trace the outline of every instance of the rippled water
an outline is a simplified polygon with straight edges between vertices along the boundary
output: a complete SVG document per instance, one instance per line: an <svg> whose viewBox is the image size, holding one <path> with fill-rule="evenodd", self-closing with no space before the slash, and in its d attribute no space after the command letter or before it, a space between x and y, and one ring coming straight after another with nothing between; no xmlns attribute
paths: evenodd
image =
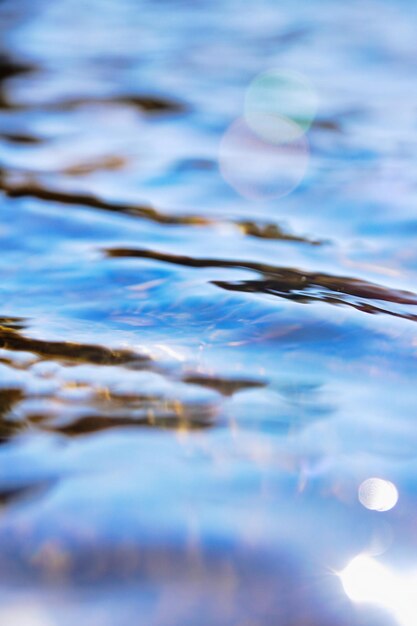
<svg viewBox="0 0 417 626"><path fill-rule="evenodd" d="M393 592L395 579L404 590L416 577L417 422L415 388L417 348L417 219L416 208L417 117L416 4L403 0L281 2L106 0L3 0L0 4L0 346L0 623L9 626L129 625L268 626L414 626L415 597ZM317 97L317 116L303 139L303 150L277 155L277 146L267 149L241 131L246 92L255 77L270 70L297 72ZM359 557L363 566L353 574L366 603L358 602L348 577ZM225 139L232 142L226 165L221 159Z"/></svg>

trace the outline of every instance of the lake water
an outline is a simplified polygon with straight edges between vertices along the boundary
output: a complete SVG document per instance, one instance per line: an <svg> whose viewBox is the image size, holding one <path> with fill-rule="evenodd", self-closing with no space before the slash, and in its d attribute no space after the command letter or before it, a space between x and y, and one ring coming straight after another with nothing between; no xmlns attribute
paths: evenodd
<svg viewBox="0 0 417 626"><path fill-rule="evenodd" d="M0 10L0 625L14 626L415 626L417 570L417 401L417 210L417 4L407 0L313 0L309 2L214 0L2 0Z"/></svg>

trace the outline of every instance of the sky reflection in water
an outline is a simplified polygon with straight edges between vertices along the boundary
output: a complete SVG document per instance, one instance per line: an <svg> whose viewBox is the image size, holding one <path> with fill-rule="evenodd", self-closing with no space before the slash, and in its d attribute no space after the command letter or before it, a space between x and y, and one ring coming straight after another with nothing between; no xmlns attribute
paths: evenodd
<svg viewBox="0 0 417 626"><path fill-rule="evenodd" d="M5 0L0 3L0 296L0 623L22 626L117 625L282 626L412 626L417 607L415 596L417 451L415 384L417 336L415 173L416 145L416 7L409 1L281 3L263 0L250 12L235 0L156 2L141 0Z"/></svg>

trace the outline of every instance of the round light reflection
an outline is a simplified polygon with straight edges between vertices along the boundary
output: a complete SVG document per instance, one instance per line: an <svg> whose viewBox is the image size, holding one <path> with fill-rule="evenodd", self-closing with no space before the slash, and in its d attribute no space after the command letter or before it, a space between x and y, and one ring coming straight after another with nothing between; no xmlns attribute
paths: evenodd
<svg viewBox="0 0 417 626"><path fill-rule="evenodd" d="M364 507L368 509L380 512L384 512L390 510L397 504L398 498L398 492L396 487L392 482L378 478L369 478L360 485L358 492L358 496L359 500Z"/></svg>
<svg viewBox="0 0 417 626"><path fill-rule="evenodd" d="M264 126L264 115L274 118L288 118L293 124L285 129L287 133L285 141L294 141L303 135L311 125L317 112L318 99L316 91L305 77L293 72L274 70L270 70L261 74L252 81L246 93L244 109L245 120L254 133L264 140L276 143L278 138L271 132L272 124ZM282 131L278 142L279 143L283 140Z"/></svg>
<svg viewBox="0 0 417 626"><path fill-rule="evenodd" d="M294 132L295 124L290 120L276 117L273 121L273 131L271 125L271 115L258 115L259 122L265 130L270 127L275 139L273 144L262 139L248 126L243 118L239 118L228 129L221 140L219 155L220 170L224 178L240 195L253 200L264 200L282 197L288 194L296 188L303 179L308 165L309 151L307 139L302 136L288 144L287 140L289 132Z"/></svg>

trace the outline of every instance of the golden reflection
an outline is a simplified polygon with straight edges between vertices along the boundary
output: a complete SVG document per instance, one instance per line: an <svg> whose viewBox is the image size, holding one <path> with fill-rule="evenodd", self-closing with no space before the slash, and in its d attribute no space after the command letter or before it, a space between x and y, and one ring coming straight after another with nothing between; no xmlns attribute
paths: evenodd
<svg viewBox="0 0 417 626"><path fill-rule="evenodd" d="M360 554L352 560L344 570L339 574L345 592L352 602L376 604L390 612L396 619L399 626L415 626L417 611L417 572L406 575L392 571L373 558L366 554Z"/></svg>

